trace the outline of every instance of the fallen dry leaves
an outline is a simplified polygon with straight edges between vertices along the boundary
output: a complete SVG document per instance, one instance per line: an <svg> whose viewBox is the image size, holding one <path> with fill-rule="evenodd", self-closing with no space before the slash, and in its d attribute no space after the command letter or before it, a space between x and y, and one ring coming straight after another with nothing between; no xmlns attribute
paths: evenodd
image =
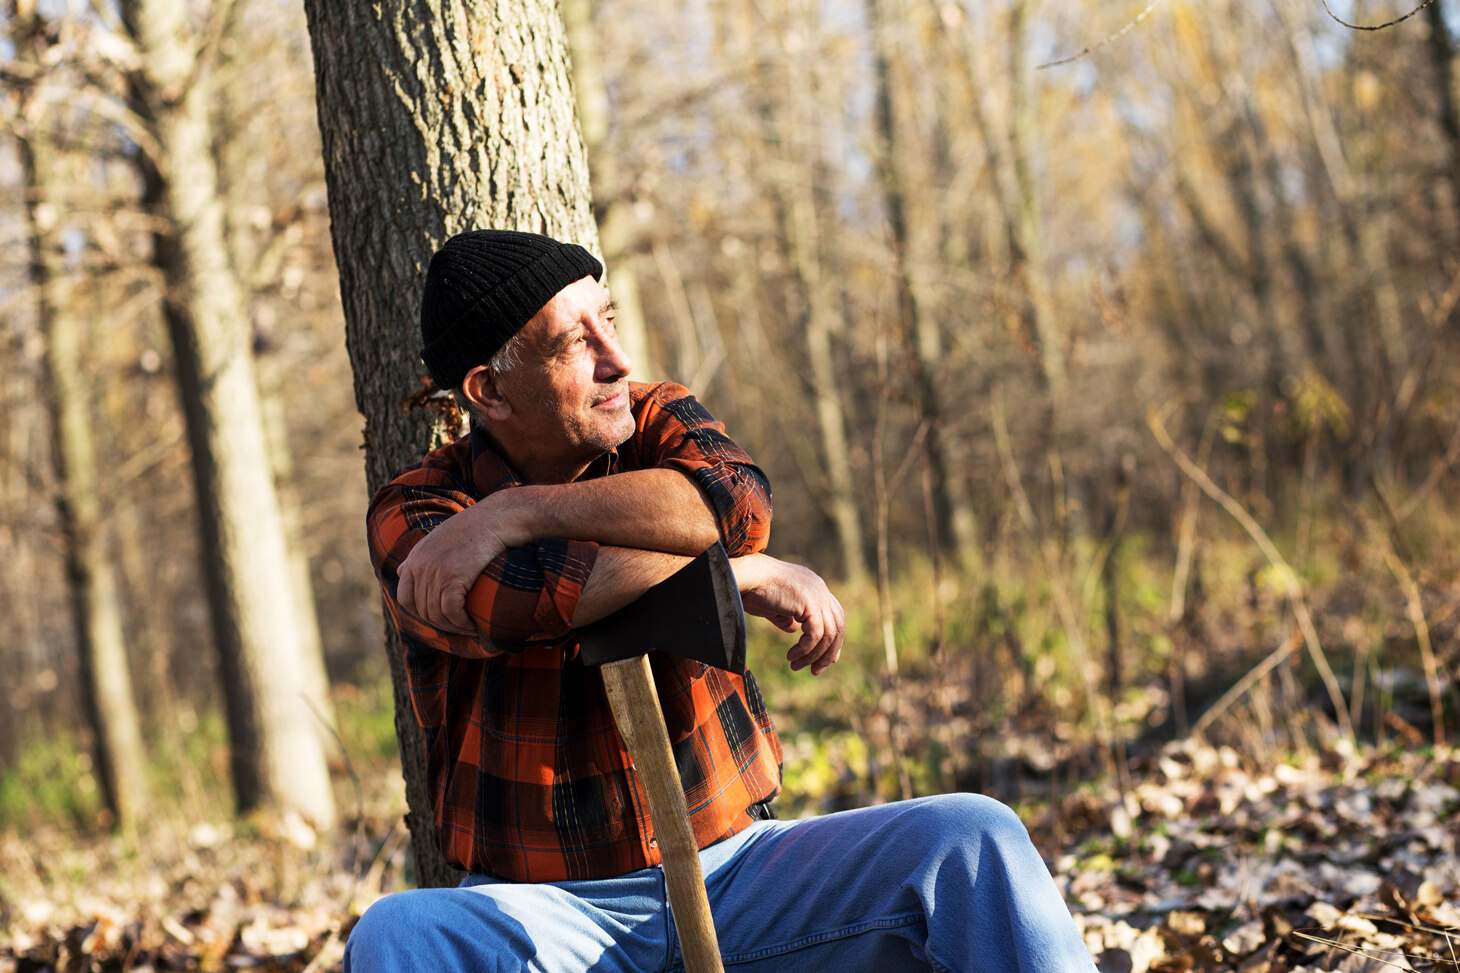
<svg viewBox="0 0 1460 973"><path fill-rule="evenodd" d="M1055 871L1102 973L1373 971L1460 971L1460 865L1456 856L1460 756L1450 750L1420 754L1341 747L1260 770L1244 765L1235 752L1185 740L1135 767L1127 794L1093 791L1070 796L1033 826L1039 844L1056 831L1066 838ZM179 970L329 971L338 969L348 928L371 901L401 884L404 831L383 816L337 846L310 847L309 835L296 828L238 830L224 825L160 826L136 842L79 839L75 834L0 835L0 973Z"/></svg>
<svg viewBox="0 0 1460 973"><path fill-rule="evenodd" d="M1460 810L1460 757L1449 749L1438 753L1380 753L1343 746L1262 770L1245 769L1235 752L1187 741L1167 747L1135 781L1126 796L1074 797L1060 810L1088 822L1082 843L1058 860L1057 872L1102 973L1166 973L1233 970L1248 973L1302 973L1306 971L1460 971L1460 864L1456 857L1456 812Z"/></svg>
<svg viewBox="0 0 1460 973"><path fill-rule="evenodd" d="M207 823L185 827L164 823L132 842L118 838L90 841L58 832L40 835L0 834L0 973L67 973L71 971L250 970L260 973L295 973L338 970L349 926L374 899L400 885L406 832L387 822L346 837L337 847L318 844L308 828L297 820L269 828L254 820L241 828ZM369 831L380 832L377 841L363 837Z"/></svg>

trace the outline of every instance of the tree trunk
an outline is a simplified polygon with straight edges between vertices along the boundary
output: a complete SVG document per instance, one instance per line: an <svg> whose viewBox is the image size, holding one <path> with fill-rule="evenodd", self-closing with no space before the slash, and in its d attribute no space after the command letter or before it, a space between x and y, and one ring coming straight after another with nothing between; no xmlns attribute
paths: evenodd
<svg viewBox="0 0 1460 973"><path fill-rule="evenodd" d="M938 378L943 354L943 338L926 272L913 270L914 266L932 267L938 258L940 229L928 217L926 204L914 212L918 190L911 163L916 150L897 121L913 114L893 107L899 88L912 83L898 40L908 40L909 29L894 37L894 27L905 24L910 12L893 6L889 0L866 0L865 7L875 53L879 142L877 156L879 176L888 211L892 239L900 324L913 350L920 419L928 425L923 448L933 496L934 530L941 546L969 558L976 549L976 527L964 472L952 470L943 433L944 404Z"/></svg>
<svg viewBox="0 0 1460 973"><path fill-rule="evenodd" d="M289 447L283 388L266 389L261 386L262 396L261 407L273 478L288 555L289 586L295 597L296 633L300 647L299 658L302 691L321 725L335 726L335 715L329 693L329 682L308 554L304 540L304 528L301 522L301 500L293 487L295 472L292 453Z"/></svg>
<svg viewBox="0 0 1460 973"><path fill-rule="evenodd" d="M1454 41L1439 0L1435 0L1425 9L1429 27L1429 47L1435 71L1434 82L1438 96L1439 118L1449 157L1449 177L1451 184L1451 202L1456 208L1456 229L1460 233L1460 94L1457 90L1457 76L1460 72L1459 56L1455 50Z"/></svg>
<svg viewBox="0 0 1460 973"><path fill-rule="evenodd" d="M785 163L785 173L777 182L781 222L794 279L802 296L804 337L826 481L823 498L839 542L844 580L857 585L868 577L864 542L851 471L843 390L846 383L839 378L833 350L833 334L841 330L842 299L824 264L821 203L817 195L824 164L819 138L820 89L807 58L793 53L787 57L782 96L769 98L779 148ZM800 36L815 36L816 6L801 2L791 23Z"/></svg>
<svg viewBox="0 0 1460 973"><path fill-rule="evenodd" d="M625 196L616 151L609 137L610 106L601 61L591 0L560 0L571 56L573 83L585 147L591 166L592 197L606 268L605 282L618 305L616 328L620 342L633 363L633 378L644 382L661 378L656 368L648 341L648 330L639 296L637 257L633 252L632 201ZM681 382L689 382L692 376L678 376Z"/></svg>
<svg viewBox="0 0 1460 973"><path fill-rule="evenodd" d="M437 443L454 434L426 396L432 389L418 356L418 302L425 269L434 250L451 234L471 228L493 227L540 231L597 250L586 157L576 123L565 32L553 0L520 0L500 4L474 0L413 0L385 7L346 0L305 0L318 80L317 95L332 224L358 406L365 418L367 480L372 491ZM434 887L455 881L438 848L426 781L424 745L406 685L400 641L387 622L387 643L396 697L396 716L419 884Z"/></svg>
<svg viewBox="0 0 1460 973"><path fill-rule="evenodd" d="M115 826L129 831L146 812L145 751L132 683L112 567L107 557L97 478L90 405L96 399L80 358L84 327L75 315L61 244L53 215L60 158L39 124L18 143L27 188L26 207L31 239L31 279L38 295L37 311L46 341L47 406L51 416L52 458L60 494L58 502L85 711L92 731L94 760L104 805ZM45 30L32 4L20 3L14 27L18 59L40 64ZM42 111L27 98L22 113L39 120Z"/></svg>
<svg viewBox="0 0 1460 973"><path fill-rule="evenodd" d="M307 702L309 682L288 565L290 559L275 488L255 374L243 290L228 259L214 157L207 84L186 33L187 6L182 0L123 0L122 15L142 58L132 78L133 107L154 131L161 158L143 161L146 200L171 224L172 233L155 238L155 258L166 284L164 314L172 343L197 492L204 574L214 635L220 655L231 743L231 767L239 810L295 810L320 829L334 826L335 808L323 748L324 727Z"/></svg>

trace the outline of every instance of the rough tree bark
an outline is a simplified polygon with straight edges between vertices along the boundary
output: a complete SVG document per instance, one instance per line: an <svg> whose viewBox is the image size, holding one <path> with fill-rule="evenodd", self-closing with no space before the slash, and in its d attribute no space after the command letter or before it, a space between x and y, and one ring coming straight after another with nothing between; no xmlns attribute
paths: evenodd
<svg viewBox="0 0 1460 973"><path fill-rule="evenodd" d="M17 142L26 186L26 212L31 238L30 278L37 292L37 311L46 341L46 404L51 418L52 456L59 493L58 500L85 712L92 732L94 762L105 808L118 828L129 830L146 811L145 752L127 655L113 569L107 555L97 476L90 404L95 399L80 356L85 331L75 312L56 218L61 159L48 130L42 98L29 88L21 90L21 115L29 129ZM36 65L43 63L48 30L33 0L19 0L12 28L17 60Z"/></svg>
<svg viewBox="0 0 1460 973"><path fill-rule="evenodd" d="M231 768L239 810L295 810L320 829L334 826L335 808L322 741L326 731L306 700L309 683L288 564L288 548L276 494L254 369L244 291L228 258L213 146L208 77L188 28L189 6L184 0L122 0L121 16L139 51L140 65L131 78L133 109L154 132L159 158L143 158L144 197L172 227L154 239L154 256L165 281L164 313L172 344L197 493L205 581L214 636L220 656L231 742Z"/></svg>
<svg viewBox="0 0 1460 973"><path fill-rule="evenodd" d="M418 303L424 272L432 252L452 233L479 226L541 231L598 250L585 150L577 127L565 32L554 0L416 0L383 6L344 0L305 0L317 74L317 102L326 166L333 234L358 406L364 416L367 477L371 491L459 428L459 420L440 408L418 356ZM408 694L399 639L387 622L387 645L396 697L396 716L419 884L434 887L454 880L439 851L425 779L425 751Z"/></svg>

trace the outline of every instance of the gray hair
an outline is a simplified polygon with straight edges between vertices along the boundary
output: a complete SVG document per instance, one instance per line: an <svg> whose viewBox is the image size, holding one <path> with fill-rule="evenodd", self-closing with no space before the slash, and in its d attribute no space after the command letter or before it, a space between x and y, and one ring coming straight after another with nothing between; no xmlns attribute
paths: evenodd
<svg viewBox="0 0 1460 973"><path fill-rule="evenodd" d="M494 377L502 375L521 365L526 344L522 331L518 331L498 350L485 365ZM459 407L469 416L473 424L483 427L487 425L486 417L462 392L461 387L453 390Z"/></svg>

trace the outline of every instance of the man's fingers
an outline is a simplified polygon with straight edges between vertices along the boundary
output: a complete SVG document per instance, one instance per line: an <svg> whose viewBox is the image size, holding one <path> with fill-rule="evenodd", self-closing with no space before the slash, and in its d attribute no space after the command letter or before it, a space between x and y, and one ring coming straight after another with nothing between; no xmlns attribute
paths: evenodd
<svg viewBox="0 0 1460 973"><path fill-rule="evenodd" d="M839 659L845 635L845 621L841 605L833 596L829 596L829 602L821 606L823 636L817 645L807 652L802 664L809 666L813 675L818 676Z"/></svg>
<svg viewBox="0 0 1460 973"><path fill-rule="evenodd" d="M443 592L441 601L443 614L447 623L446 627L460 634L471 634L476 629L466 610L466 589L458 584L447 587Z"/></svg>
<svg viewBox="0 0 1460 973"><path fill-rule="evenodd" d="M844 640L844 626L838 625L832 629L832 636L828 641L826 648L812 665L813 675L819 675L839 659Z"/></svg>
<svg viewBox="0 0 1460 973"><path fill-rule="evenodd" d="M802 619L803 635L788 655L792 670L800 670L817 657L819 648L825 637L825 623L819 611L813 610Z"/></svg>
<svg viewBox="0 0 1460 973"><path fill-rule="evenodd" d="M829 606L822 606L822 636L811 655L807 658L807 664L812 670L813 675L818 675L829 664L826 660L836 643L837 629L834 616Z"/></svg>
<svg viewBox="0 0 1460 973"><path fill-rule="evenodd" d="M765 617L783 631L790 633L798 631L800 627L799 621L790 615L773 614Z"/></svg>
<svg viewBox="0 0 1460 973"><path fill-rule="evenodd" d="M414 597L415 593L414 574L408 562L403 564L399 572L396 595L397 604L408 614L418 616L419 614L416 610Z"/></svg>

